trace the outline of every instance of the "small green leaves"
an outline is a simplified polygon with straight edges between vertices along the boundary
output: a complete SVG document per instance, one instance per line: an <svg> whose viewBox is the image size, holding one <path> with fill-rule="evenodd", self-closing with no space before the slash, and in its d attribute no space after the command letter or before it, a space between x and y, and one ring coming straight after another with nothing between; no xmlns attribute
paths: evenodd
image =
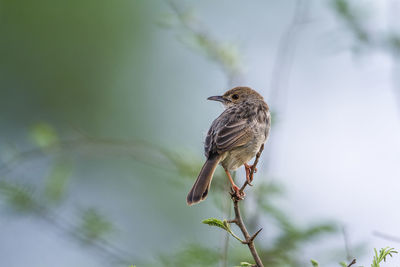
<svg viewBox="0 0 400 267"><path fill-rule="evenodd" d="M227 230L224 223L222 221L215 218L208 218L210 219L206 219L202 221L202 223L207 224L211 226L214 226L219 227L225 230Z"/></svg>
<svg viewBox="0 0 400 267"><path fill-rule="evenodd" d="M319 267L319 263L315 260L311 259L311 263L313 267Z"/></svg>
<svg viewBox="0 0 400 267"><path fill-rule="evenodd" d="M202 223L212 226L215 226L220 228L228 232L229 233L236 239L242 243L244 243L245 242L238 237L238 236L233 233L227 220L224 220L222 221L218 219L214 218L208 218L210 219L203 220Z"/></svg>
<svg viewBox="0 0 400 267"><path fill-rule="evenodd" d="M379 255L376 249L374 249L374 253L375 253L373 260L373 262L371 265L371 267L380 267L380 263L383 261L386 262L386 257L388 256L392 257L393 255L391 254L394 254L399 253L393 249L395 248L386 247L379 250Z"/></svg>
<svg viewBox="0 0 400 267"><path fill-rule="evenodd" d="M339 266L345 267L349 266L344 262L343 261L339 263L341 265Z"/></svg>
<svg viewBox="0 0 400 267"><path fill-rule="evenodd" d="M171 255L170 253L162 254L158 256L159 261L159 265L150 265L153 266L163 266L167 267L184 266L191 266L195 267L206 266L216 266L216 264L220 258L220 252L214 248L209 248L205 246L198 244L187 244L182 250L181 250Z"/></svg>

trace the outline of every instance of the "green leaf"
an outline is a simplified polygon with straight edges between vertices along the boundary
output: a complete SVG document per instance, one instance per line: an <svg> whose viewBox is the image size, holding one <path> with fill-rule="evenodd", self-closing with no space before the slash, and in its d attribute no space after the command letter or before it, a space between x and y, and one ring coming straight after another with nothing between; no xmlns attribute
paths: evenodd
<svg viewBox="0 0 400 267"><path fill-rule="evenodd" d="M34 125L33 124L30 135L36 145L42 148L44 148L48 147L52 145L56 145L58 142L58 136L54 128L48 124L46 123L38 123Z"/></svg>
<svg viewBox="0 0 400 267"><path fill-rule="evenodd" d="M225 224L220 220L215 218L208 218L210 219L206 219L201 222L204 224L206 224L211 226L215 226L225 230L228 231L228 229L227 229Z"/></svg>
<svg viewBox="0 0 400 267"><path fill-rule="evenodd" d="M340 262L339 264L343 267L347 267L348 265L344 262Z"/></svg>
<svg viewBox="0 0 400 267"><path fill-rule="evenodd" d="M229 233L236 239L242 243L244 242L244 241L240 239L237 235L233 233L227 220L224 220L222 221L218 219L214 218L210 218L202 221L202 223L212 226L215 226L220 228L228 232Z"/></svg>
<svg viewBox="0 0 400 267"><path fill-rule="evenodd" d="M319 263L315 260L311 259L311 263L313 267L318 267L319 265Z"/></svg>

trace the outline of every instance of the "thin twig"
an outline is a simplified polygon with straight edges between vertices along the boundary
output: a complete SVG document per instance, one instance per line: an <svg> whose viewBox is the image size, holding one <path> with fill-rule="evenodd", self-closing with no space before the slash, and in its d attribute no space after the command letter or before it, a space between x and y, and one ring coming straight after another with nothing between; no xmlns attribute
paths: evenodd
<svg viewBox="0 0 400 267"><path fill-rule="evenodd" d="M352 265L356 264L356 259L353 259L347 267L351 267Z"/></svg>
<svg viewBox="0 0 400 267"><path fill-rule="evenodd" d="M232 199L234 207L235 219L227 221L230 223L234 223L238 226L242 233L245 239L242 243L247 245L256 263L256 266L260 267L264 266L257 252L254 244L254 240L259 233L261 232L262 228L255 233L251 237L243 221L240 211L239 206L239 201L243 199L236 194L232 192ZM262 145L259 151L256 155L256 157L250 171L250 180L252 180L257 165L262 152L264 148L264 145ZM241 193L249 183L248 184L247 178L240 190Z"/></svg>
<svg viewBox="0 0 400 267"><path fill-rule="evenodd" d="M346 253L346 258L347 260L351 260L352 256L351 255L350 243L348 234L347 230L344 225L342 228L342 233L344 240L345 249Z"/></svg>

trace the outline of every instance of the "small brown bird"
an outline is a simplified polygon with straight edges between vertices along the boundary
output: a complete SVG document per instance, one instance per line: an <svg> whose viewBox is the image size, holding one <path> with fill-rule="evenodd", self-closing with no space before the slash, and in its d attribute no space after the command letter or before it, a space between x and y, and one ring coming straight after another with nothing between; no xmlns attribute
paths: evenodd
<svg viewBox="0 0 400 267"><path fill-rule="evenodd" d="M190 205L200 202L206 198L209 190L211 181L215 170L218 164L222 165L230 181L233 190L239 195L240 191L239 187L235 185L230 173L243 165L245 166L247 180L250 182L250 170L252 166L247 164L256 154L268 138L271 122L269 108L260 94L248 87L235 87L221 96L212 96L207 99L222 102L225 108L224 112L213 122L208 132L205 142L205 155L207 159L201 170L199 175L187 197L187 204Z"/></svg>

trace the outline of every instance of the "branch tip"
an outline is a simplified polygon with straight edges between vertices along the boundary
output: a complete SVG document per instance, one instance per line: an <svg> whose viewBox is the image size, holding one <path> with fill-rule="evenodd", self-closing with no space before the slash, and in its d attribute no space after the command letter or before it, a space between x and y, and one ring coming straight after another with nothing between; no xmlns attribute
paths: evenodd
<svg viewBox="0 0 400 267"><path fill-rule="evenodd" d="M260 228L254 235L250 237L250 241L253 241L257 236L263 229L264 228Z"/></svg>
<svg viewBox="0 0 400 267"><path fill-rule="evenodd" d="M351 260L353 261L346 267L350 267L355 264L356 264L356 259Z"/></svg>

